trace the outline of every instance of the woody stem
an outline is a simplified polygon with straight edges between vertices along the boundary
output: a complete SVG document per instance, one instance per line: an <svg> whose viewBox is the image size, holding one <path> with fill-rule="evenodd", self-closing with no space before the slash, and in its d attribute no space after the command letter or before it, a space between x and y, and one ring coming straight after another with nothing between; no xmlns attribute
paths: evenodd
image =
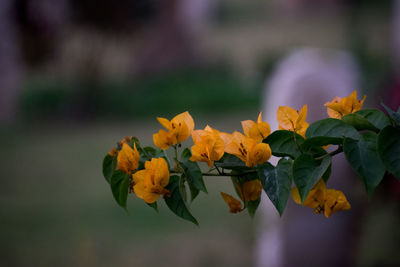
<svg viewBox="0 0 400 267"><path fill-rule="evenodd" d="M341 146L340 145L337 149L329 153L316 158L314 159L316 160L320 160L328 156L333 156L342 152L343 152L343 147Z"/></svg>

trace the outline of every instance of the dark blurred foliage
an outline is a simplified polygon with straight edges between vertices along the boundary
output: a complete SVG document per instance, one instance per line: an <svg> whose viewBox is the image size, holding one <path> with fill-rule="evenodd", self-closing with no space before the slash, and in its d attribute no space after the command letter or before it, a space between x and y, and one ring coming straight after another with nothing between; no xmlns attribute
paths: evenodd
<svg viewBox="0 0 400 267"><path fill-rule="evenodd" d="M183 70L177 70L143 79L110 81L99 84L83 84L59 80L43 80L31 81L25 85L27 89L23 95L21 104L23 117L34 119L77 118L139 118L144 116L171 115L186 110L211 114L215 112L225 112L234 111L239 108L243 110L258 107L260 103L261 87L259 83L251 86L245 84L238 79L225 67L211 67L206 69L194 68ZM90 91L94 92L90 99L90 107L86 106L84 91L79 86L95 87Z"/></svg>
<svg viewBox="0 0 400 267"><path fill-rule="evenodd" d="M77 23L85 25L104 31L117 31L120 29L125 29L130 26L134 26L136 27L141 24L148 22L157 17L160 12L160 9L163 1L157 0L119 0L118 2L107 0L71 0L71 8L73 11L72 17Z"/></svg>

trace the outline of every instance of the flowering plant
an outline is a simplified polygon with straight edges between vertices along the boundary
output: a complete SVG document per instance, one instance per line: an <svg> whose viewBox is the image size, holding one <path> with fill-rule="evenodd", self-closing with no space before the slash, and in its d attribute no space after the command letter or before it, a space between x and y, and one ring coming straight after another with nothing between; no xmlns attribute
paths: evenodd
<svg viewBox="0 0 400 267"><path fill-rule="evenodd" d="M142 147L137 137L128 137L119 142L105 157L103 163L103 174L110 186L117 204L126 209L128 194L133 194L158 211L157 203L161 196L171 211L182 218L198 224L188 207L201 191L208 193L202 176L226 176L231 178L237 198L221 191L222 198L227 204L231 213L236 213L247 209L252 218L259 205L263 189L281 216L291 193L295 203L312 208L316 214L324 214L327 218L337 211L346 210L352 208L342 191L326 188L330 177L333 156L343 152L348 162L364 183L369 197L388 171L400 180L400 107L396 112L383 105L389 116L377 109L361 109L365 98L358 100L356 90L349 97L337 98L325 104L329 117L310 124L306 123L307 105L303 106L299 112L290 107L279 107L277 114L279 130L272 132L268 123L263 121L261 112L256 121L248 120L242 122L243 132L225 133L207 126L202 130L194 130L195 123L191 115L186 111L169 120L164 118L156 118L164 128L152 136L156 148L150 146ZM182 142L192 136L194 145L178 154ZM275 166L268 162L272 155L281 158ZM173 149L174 155L173 160L168 160L166 149ZM203 162L208 166L208 171L202 171L198 162Z"/></svg>

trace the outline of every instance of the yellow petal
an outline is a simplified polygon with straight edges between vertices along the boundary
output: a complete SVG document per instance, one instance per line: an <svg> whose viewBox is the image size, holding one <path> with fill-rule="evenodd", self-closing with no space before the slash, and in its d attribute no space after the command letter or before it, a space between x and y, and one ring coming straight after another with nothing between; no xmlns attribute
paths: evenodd
<svg viewBox="0 0 400 267"><path fill-rule="evenodd" d="M171 140L171 138L166 131L161 129L158 133L154 134L153 135L153 141L155 145L156 146L161 149L165 150L169 148L169 146L173 145L173 143Z"/></svg>
<svg viewBox="0 0 400 267"><path fill-rule="evenodd" d="M171 122L169 120L165 119L166 118L157 117L157 119L161 125L167 129L167 130L171 130Z"/></svg>
<svg viewBox="0 0 400 267"><path fill-rule="evenodd" d="M154 185L164 187L168 185L170 177L168 165L164 158L152 158L150 162L145 168L152 172L154 181L153 180Z"/></svg>
<svg viewBox="0 0 400 267"><path fill-rule="evenodd" d="M271 150L269 145L265 143L258 143L251 148L249 149L248 166L254 166L258 164L261 164L269 160L272 154Z"/></svg>
<svg viewBox="0 0 400 267"><path fill-rule="evenodd" d="M262 186L260 180L256 179L255 180L247 181L243 184L243 190L244 200L247 201L253 201L257 200L260 196L262 191Z"/></svg>
<svg viewBox="0 0 400 267"><path fill-rule="evenodd" d="M128 144L124 143L123 142L121 151L118 154L117 159L118 165L117 169L121 170L129 174L130 173L138 168L139 160L139 154L135 146L135 150L131 148Z"/></svg>
<svg viewBox="0 0 400 267"><path fill-rule="evenodd" d="M297 187L293 187L291 190L291 194L294 201L296 203L300 205L302 204L301 202L301 198Z"/></svg>
<svg viewBox="0 0 400 267"><path fill-rule="evenodd" d="M156 202L158 199L160 194L151 192L145 185L144 183L139 183L134 185L133 190L136 196L144 200L145 202L150 204Z"/></svg>
<svg viewBox="0 0 400 267"><path fill-rule="evenodd" d="M174 117L171 121L171 123L175 123L177 124L181 123L185 123L188 129L190 136L191 132L194 130L194 121L190 114L187 111L182 113Z"/></svg>
<svg viewBox="0 0 400 267"><path fill-rule="evenodd" d="M279 106L277 113L277 118L279 125L280 128L287 130L294 131L295 127L295 123L297 120L298 116L297 112L293 108L286 106Z"/></svg>
<svg viewBox="0 0 400 267"><path fill-rule="evenodd" d="M242 211L242 205L240 201L236 199L232 196L228 194L221 192L221 195L224 200L228 205L230 209L230 213L236 213Z"/></svg>
<svg viewBox="0 0 400 267"><path fill-rule="evenodd" d="M257 120L257 123L262 123L262 112L260 112Z"/></svg>
<svg viewBox="0 0 400 267"><path fill-rule="evenodd" d="M141 170L139 171L138 171L132 175L133 180L135 184L142 183L143 183L146 178L148 175L148 171L146 170Z"/></svg>
<svg viewBox="0 0 400 267"><path fill-rule="evenodd" d="M296 121L296 126L301 124L305 122L307 114L308 106L306 105L304 105L300 111L298 117Z"/></svg>
<svg viewBox="0 0 400 267"><path fill-rule="evenodd" d="M255 125L257 124L254 121L250 120L246 120L241 122L244 134L246 135L244 136L250 137L249 133L251 128Z"/></svg>
<svg viewBox="0 0 400 267"><path fill-rule="evenodd" d="M328 189L326 195L326 201L324 207L324 214L326 218L327 218L337 211L345 210L349 210L351 207L350 203L347 200L345 196L342 191L337 190L333 189Z"/></svg>
<svg viewBox="0 0 400 267"><path fill-rule="evenodd" d="M186 140L190 136L191 132L188 127L185 123L182 123L176 128L172 131L173 133L176 137L177 143L181 143Z"/></svg>

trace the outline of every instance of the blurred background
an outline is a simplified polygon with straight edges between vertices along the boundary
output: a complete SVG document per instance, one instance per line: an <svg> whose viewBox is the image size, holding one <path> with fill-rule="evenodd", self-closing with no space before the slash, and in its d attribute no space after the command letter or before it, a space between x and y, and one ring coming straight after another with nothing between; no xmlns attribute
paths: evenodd
<svg viewBox="0 0 400 267"><path fill-rule="evenodd" d="M261 266L255 255L261 213L252 221L246 213L231 215L219 195L219 191L234 192L228 179L205 178L210 194L200 196L190 208L200 223L200 229L174 216L162 204L158 215L133 195L128 202L128 214L118 207L101 172L102 158L116 142L126 136L137 136L144 145L152 145L152 135L160 129L155 116L169 117L189 109L195 121L197 129L205 127L206 123L222 131L240 130L240 120L255 119L268 97L268 85L287 56L302 49L321 49L325 51L344 51L351 60L346 73L358 81L359 88L349 88L367 94L366 106L374 107L382 100L396 110L400 102L400 1L392 0L122 0L0 0L0 266ZM365 201L362 215L356 220L357 246L352 248L351 261L353 266L400 266L399 191L389 177L369 202ZM303 55L304 65L309 60Z"/></svg>

